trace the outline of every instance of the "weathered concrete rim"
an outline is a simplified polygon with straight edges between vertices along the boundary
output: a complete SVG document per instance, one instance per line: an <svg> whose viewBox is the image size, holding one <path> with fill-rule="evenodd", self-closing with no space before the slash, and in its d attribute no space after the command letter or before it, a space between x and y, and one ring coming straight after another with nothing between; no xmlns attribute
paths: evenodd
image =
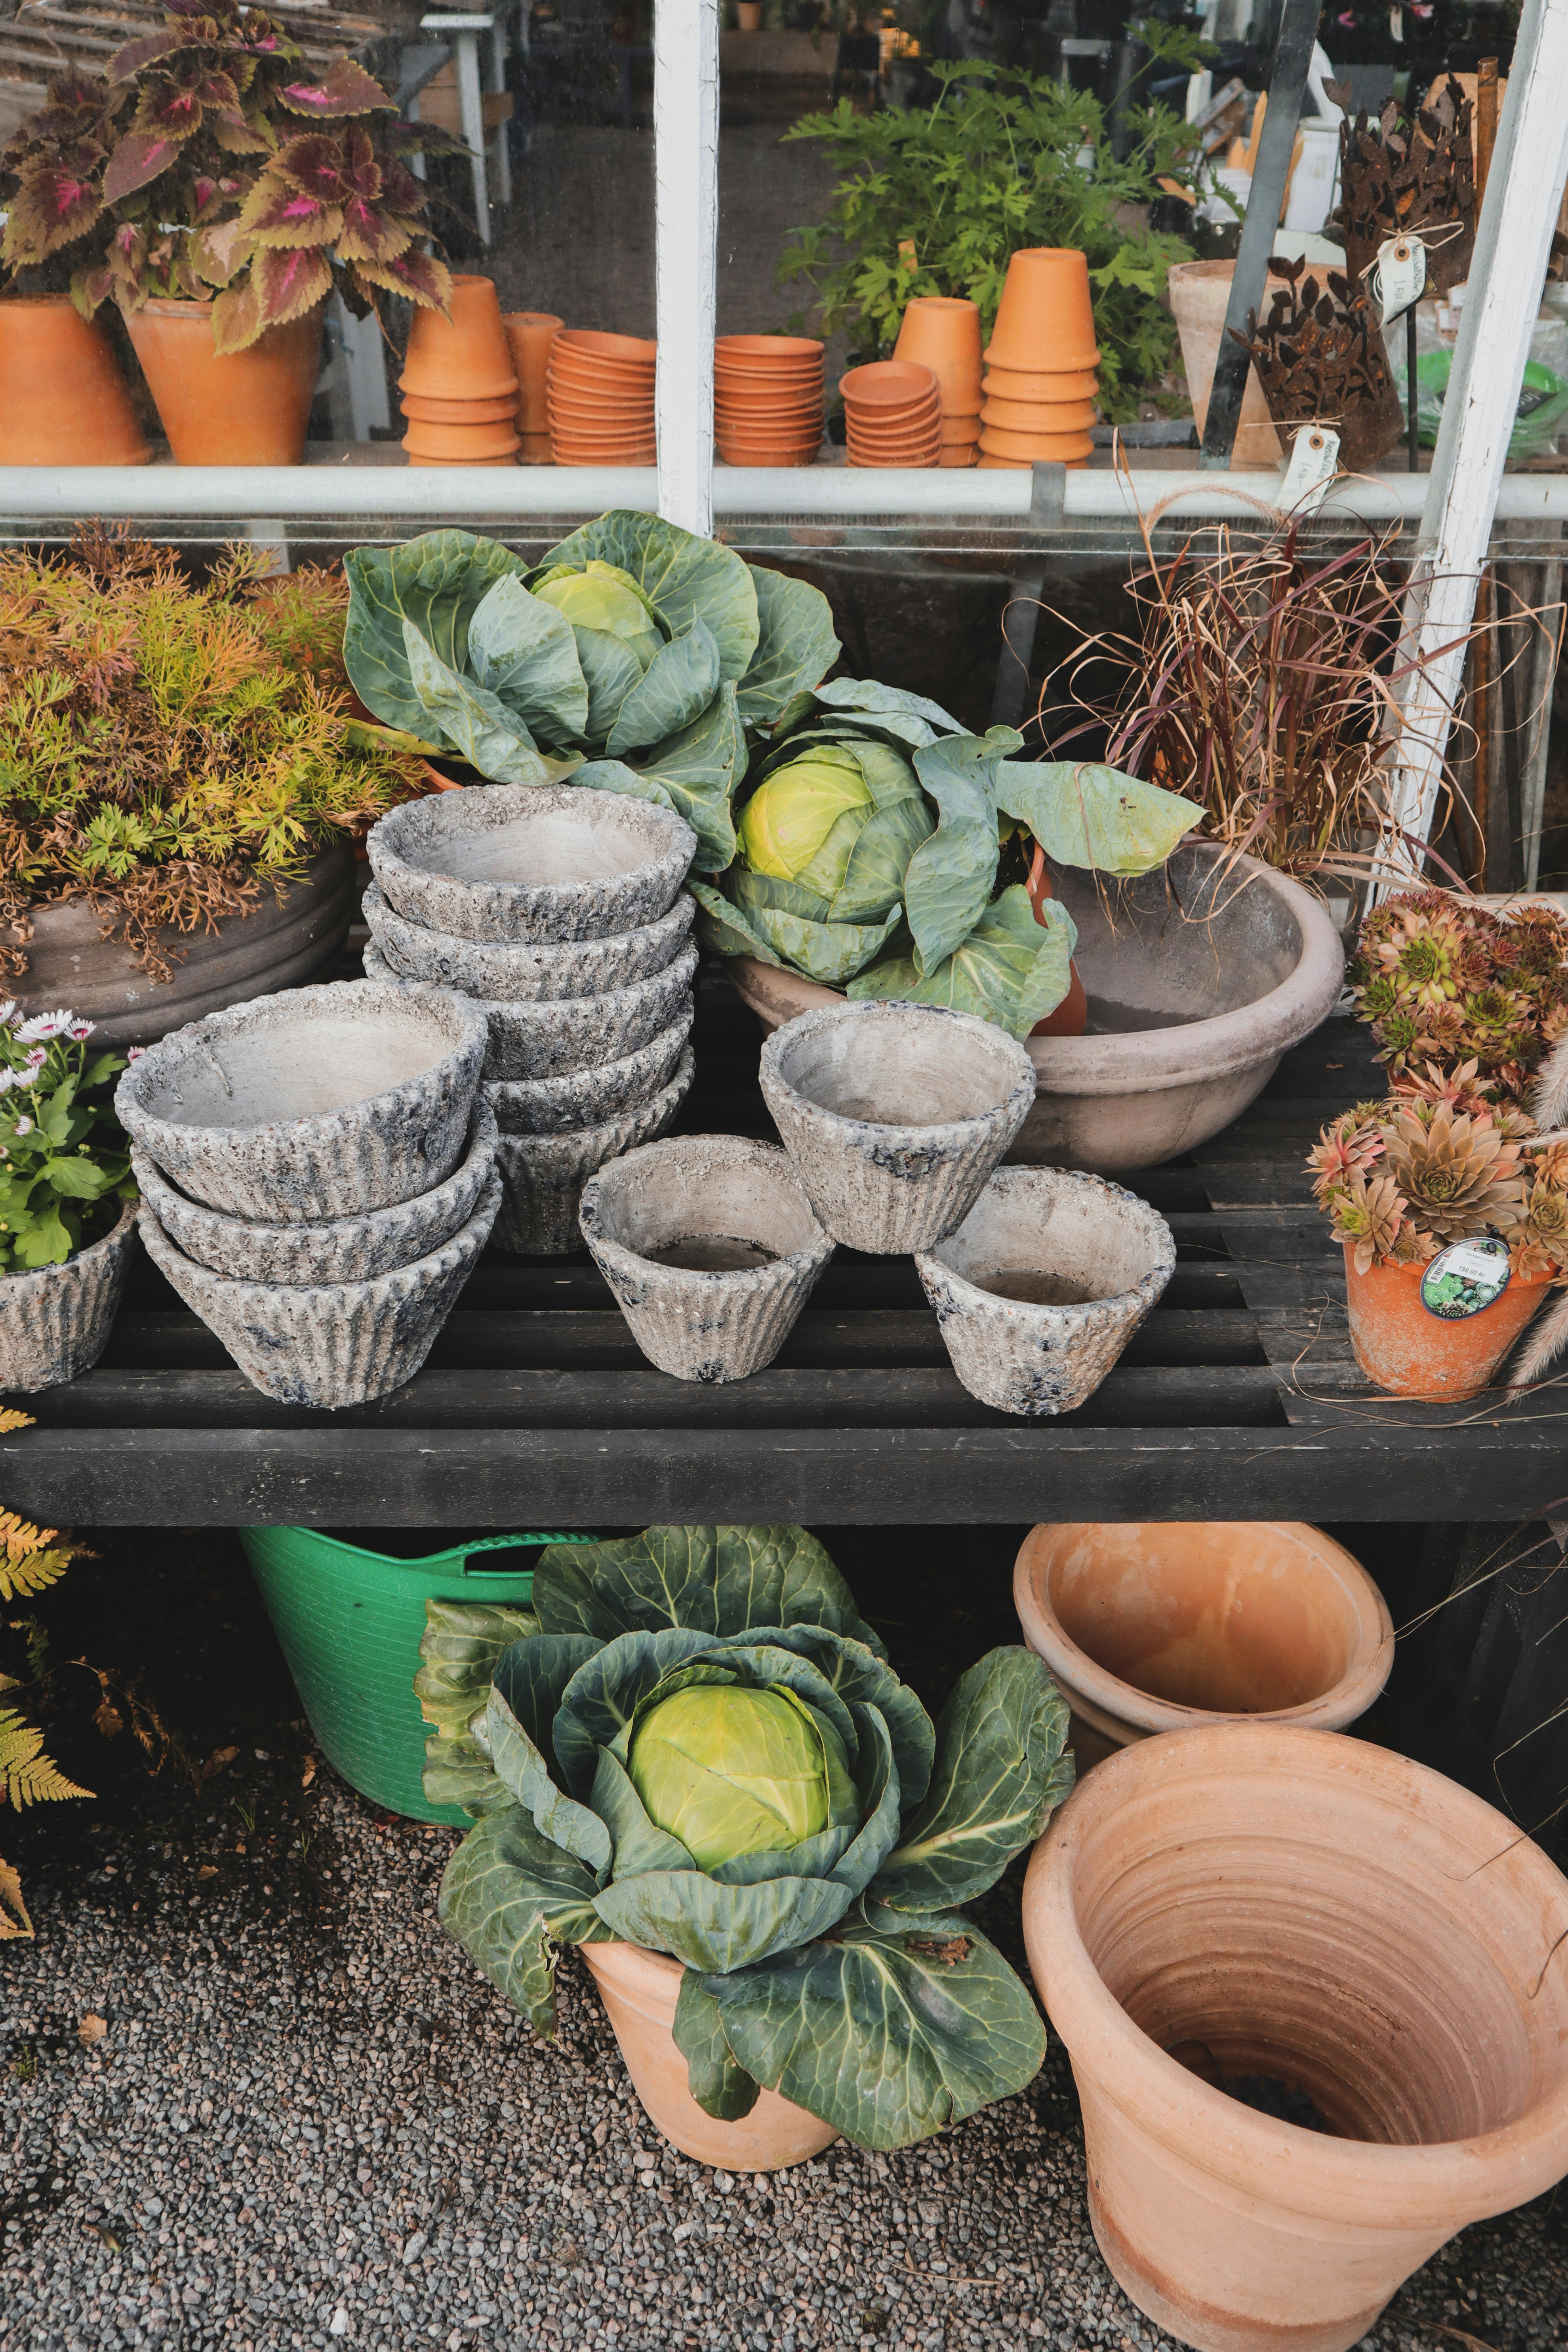
<svg viewBox="0 0 1568 2352"><path fill-rule="evenodd" d="M805 1013L782 1025L763 1041L758 1073L765 1098L771 1086L795 1117L818 1128L846 1150L878 1159L936 1155L945 1158L993 1124L1012 1119L1015 1132L1036 1098L1037 1075L1022 1046L994 1024L950 1007L910 1003L902 1000L846 1000ZM1021 1066L1008 1092L985 1109L958 1119L908 1126L865 1120L839 1113L797 1087L786 1074L785 1061L818 1035L837 1028L864 1026L869 1045L877 1025L897 1019L903 1026L910 1014L958 1025L952 1042L956 1051L964 1034L978 1040L988 1053L1012 1046Z"/></svg>
<svg viewBox="0 0 1568 2352"><path fill-rule="evenodd" d="M913 1254L916 1269L930 1296L933 1284L957 1294L963 1311L1016 1328L1042 1333L1054 1328L1073 1333L1105 1318L1108 1311L1141 1318L1159 1300L1177 1265L1175 1244L1168 1222L1140 1197L1110 1180L1090 1172L1050 1167L998 1167L968 1213L973 1215L994 1187L1002 1192L1051 1192L1070 1187L1104 1196L1111 1212L1133 1227L1152 1249L1155 1262L1132 1287L1084 1302L1051 1304L1005 1298L972 1282L943 1257L942 1253L957 1237L963 1224L929 1247Z"/></svg>
<svg viewBox="0 0 1568 2352"><path fill-rule="evenodd" d="M837 1247L820 1219L783 1149L754 1139L729 1135L664 1138L637 1148L599 1169L585 1186L579 1212L582 1234L603 1268L605 1260L627 1279L645 1282L671 1294L689 1286L710 1286L715 1300L769 1296L805 1276L819 1274ZM657 1174L661 1167L677 1168L699 1152L735 1167L751 1166L789 1193L817 1232L816 1240L756 1267L722 1270L673 1267L646 1257L617 1237L607 1223L613 1212L609 1197L618 1183Z"/></svg>

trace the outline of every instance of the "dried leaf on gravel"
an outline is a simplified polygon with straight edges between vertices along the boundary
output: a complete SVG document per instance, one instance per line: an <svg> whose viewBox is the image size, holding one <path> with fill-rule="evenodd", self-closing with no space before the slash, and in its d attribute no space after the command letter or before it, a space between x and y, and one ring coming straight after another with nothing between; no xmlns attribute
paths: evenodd
<svg viewBox="0 0 1568 2352"><path fill-rule="evenodd" d="M202 1778L206 1780L222 1770L237 1758L239 1751L237 1746L227 1746L216 1748L202 1766Z"/></svg>
<svg viewBox="0 0 1568 2352"><path fill-rule="evenodd" d="M95 2012L89 2012L82 2017L79 2025L79 2038L84 2045L91 2045L102 2040L108 2032L106 2021Z"/></svg>
<svg viewBox="0 0 1568 2352"><path fill-rule="evenodd" d="M34 1930L22 1897L20 1876L14 1868L0 1858L0 1940L32 1937Z"/></svg>

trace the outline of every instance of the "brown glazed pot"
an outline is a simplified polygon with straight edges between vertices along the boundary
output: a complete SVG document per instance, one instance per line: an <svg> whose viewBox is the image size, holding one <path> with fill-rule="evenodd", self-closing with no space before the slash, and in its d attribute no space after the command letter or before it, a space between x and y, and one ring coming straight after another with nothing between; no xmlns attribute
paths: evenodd
<svg viewBox="0 0 1568 2352"><path fill-rule="evenodd" d="M1350 1336L1356 1360L1370 1380L1388 1394L1423 1401L1464 1401L1479 1395L1488 1385L1548 1294L1548 1279L1514 1274L1500 1297L1477 1315L1450 1321L1431 1314L1419 1297L1423 1267L1375 1263L1363 1273L1356 1271L1352 1247L1346 1244L1345 1262Z"/></svg>
<svg viewBox="0 0 1568 2352"><path fill-rule="evenodd" d="M681 2153L698 2162L732 2171L767 2171L784 2168L817 2155L838 2137L833 2128L773 2092L763 2089L748 2116L728 2123L709 2116L689 2095L687 2062L672 2038L675 2011L683 1968L675 1958L619 1941L578 1946L596 1983L634 2086L651 2122Z"/></svg>
<svg viewBox="0 0 1568 2352"><path fill-rule="evenodd" d="M198 466L293 466L300 462L320 363L323 309L267 331L247 350L220 356L213 347L210 304L154 299L126 319L127 329L177 464Z"/></svg>
<svg viewBox="0 0 1568 2352"><path fill-rule="evenodd" d="M1388 1608L1370 1575L1344 1548L1306 1523L1195 1522L1046 1524L1034 1527L1016 1559L1013 1596L1026 1645L1044 1659L1072 1710L1071 1739L1079 1775L1121 1748L1156 1734L1240 1718L1281 1721L1342 1731L1365 1712L1384 1687L1394 1659L1394 1633Z"/></svg>
<svg viewBox="0 0 1568 2352"><path fill-rule="evenodd" d="M1231 1725L1137 1742L1081 1781L1034 1851L1023 1895L1026 1942L1037 1987L1071 2058L1086 2129L1090 2221L1102 2254L1124 2292L1158 2327L1201 2352L1349 2352L1405 2280L1458 2229L1536 2198L1568 2170L1568 1882L1512 1822L1439 1774L1366 1742L1277 1725ZM1251 2075L1304 2091L1328 2126L1310 2130L1256 2110L1217 2085Z"/></svg>
<svg viewBox="0 0 1568 2352"><path fill-rule="evenodd" d="M113 346L101 324L83 320L67 295L10 299L0 302L0 465L143 465L152 455L136 417Z"/></svg>

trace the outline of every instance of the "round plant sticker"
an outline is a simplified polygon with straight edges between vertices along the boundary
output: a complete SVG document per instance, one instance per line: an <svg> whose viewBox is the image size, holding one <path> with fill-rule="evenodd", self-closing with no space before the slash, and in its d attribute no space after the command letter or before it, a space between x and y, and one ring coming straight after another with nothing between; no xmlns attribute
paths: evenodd
<svg viewBox="0 0 1568 2352"><path fill-rule="evenodd" d="M1461 1319L1479 1314L1495 1303L1509 1284L1510 1270L1508 1244L1496 1236L1482 1236L1447 1245L1425 1267L1420 1285L1421 1304L1433 1315L1443 1319Z"/></svg>

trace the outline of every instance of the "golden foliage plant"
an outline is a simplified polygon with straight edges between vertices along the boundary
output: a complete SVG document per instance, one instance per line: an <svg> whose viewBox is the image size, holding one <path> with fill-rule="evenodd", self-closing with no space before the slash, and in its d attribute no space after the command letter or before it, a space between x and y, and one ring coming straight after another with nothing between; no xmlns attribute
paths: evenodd
<svg viewBox="0 0 1568 2352"><path fill-rule="evenodd" d="M152 978L168 980L179 953L160 931L191 932L256 908L264 884L282 888L321 848L349 837L417 788L418 760L357 723L341 656L348 590L340 572L311 568L268 578L264 550L229 548L203 583L192 583L172 550L90 530L62 558L16 551L0 554L0 969L25 973L31 913L63 899L84 898Z"/></svg>
<svg viewBox="0 0 1568 2352"><path fill-rule="evenodd" d="M43 1751L43 1733L13 1707L0 1704L0 1804L8 1801L18 1811L30 1803L90 1796L91 1792L72 1782ZM28 1597L55 1583L83 1549L55 1529L37 1528L7 1511L0 1513L0 1602ZM18 1873L0 1856L0 1940L32 1936L33 1928L24 1903ZM0 1434L31 1424L31 1417L9 1408L0 1413ZM20 1687L11 1677L0 1675L0 1693Z"/></svg>

